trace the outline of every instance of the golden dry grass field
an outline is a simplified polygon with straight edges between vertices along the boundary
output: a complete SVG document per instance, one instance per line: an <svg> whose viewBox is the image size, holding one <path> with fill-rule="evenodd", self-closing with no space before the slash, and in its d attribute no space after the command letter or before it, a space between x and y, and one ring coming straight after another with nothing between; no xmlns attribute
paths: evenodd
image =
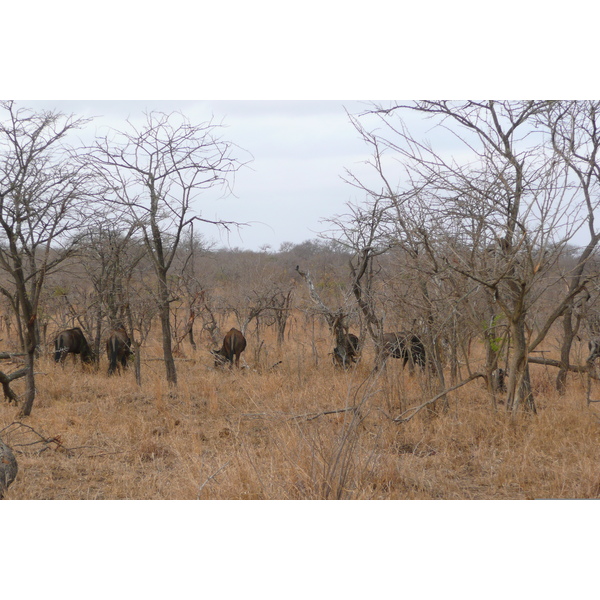
<svg viewBox="0 0 600 600"><path fill-rule="evenodd" d="M480 379L450 394L448 411L422 412L406 424L395 423L391 418L435 395L423 374L404 372L399 361L391 360L386 370L373 377L370 349L365 349L362 363L347 372L335 370L328 355L332 344L325 329L316 338L317 363L310 339L288 340L281 350L267 334L260 364L254 364L253 336L243 357L249 367L239 371L215 370L206 347L177 360L179 384L175 391L167 388L157 341L143 348L143 386L137 387L132 369L121 376L107 377L105 355L98 371L84 369L69 358L63 369L46 356L38 362L37 397L31 416L17 422L15 405L0 404L0 429L3 440L14 448L19 464L19 475L5 496L9 499L483 499L596 498L600 496L600 406L586 404L585 381L573 375L567 396L559 397L553 387L555 371L534 365L531 370L539 414L522 414L512 420L501 405L496 412ZM13 386L22 393L21 381Z"/></svg>

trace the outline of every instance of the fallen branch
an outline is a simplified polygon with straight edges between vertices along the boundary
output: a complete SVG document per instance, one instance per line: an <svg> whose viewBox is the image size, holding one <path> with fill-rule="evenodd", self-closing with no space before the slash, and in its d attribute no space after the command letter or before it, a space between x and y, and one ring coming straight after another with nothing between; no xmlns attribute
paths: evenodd
<svg viewBox="0 0 600 600"><path fill-rule="evenodd" d="M66 447L63 442L61 436L47 437L30 426L19 421L15 421L3 429L0 429L0 433L7 436L15 436L20 430L22 442L14 441L10 445L18 452L23 453L24 449L39 445L43 446L35 452L39 455L48 450L53 449L56 451L64 452L71 456L78 450L94 450L99 452L95 454L87 454L88 458L107 455L120 454L126 451L108 451L98 446L85 445L74 447ZM33 433L38 439L31 441L27 440L26 433Z"/></svg>
<svg viewBox="0 0 600 600"><path fill-rule="evenodd" d="M141 361L144 362L163 362L165 358L142 358ZM196 362L196 359L192 358L182 358L174 357L174 361L177 362Z"/></svg>
<svg viewBox="0 0 600 600"><path fill-rule="evenodd" d="M343 409L331 410L314 413L307 413L302 415L298 415L291 417L292 420L305 418L307 420L313 420L321 416L332 414L343 413L357 410L357 406L353 406Z"/></svg>
<svg viewBox="0 0 600 600"><path fill-rule="evenodd" d="M28 367L24 367L7 375L4 372L0 371L0 382L2 386L5 399L7 399L9 403L13 402L18 405L18 396L14 393L10 387L10 383L16 379L23 377L28 373Z"/></svg>
<svg viewBox="0 0 600 600"><path fill-rule="evenodd" d="M529 357L528 359L528 363L536 364L555 367L560 369L563 365L559 360L545 358ZM565 367L566 370L576 372L583 373L587 373L589 369L588 365L574 365L570 364Z"/></svg>
<svg viewBox="0 0 600 600"><path fill-rule="evenodd" d="M43 452L49 448L51 444L56 444L56 449L69 450L64 447L60 435L49 438L46 437L37 431L32 427L19 421L15 421L2 430L7 435L13 435L20 429L24 429L34 434L39 438L37 441L22 443L13 442L12 445L13 449L22 448L32 446L39 444L44 444L44 447L37 452L39 453Z"/></svg>
<svg viewBox="0 0 600 600"><path fill-rule="evenodd" d="M459 383L445 390L437 395L433 398L418 406L406 410L397 417L393 419L394 422L403 423L408 421L424 408L441 398L448 393L457 389L465 385L478 378L486 378L485 374L478 372L476 372L466 379ZM405 417L408 413L409 416Z"/></svg>
<svg viewBox="0 0 600 600"><path fill-rule="evenodd" d="M593 363L587 363L584 365L574 365L570 364L565 367L565 370L578 373L587 373L590 378L600 381L600 376L595 373L593 367ZM531 357L527 358L529 363L560 368L563 366L560 361L553 359Z"/></svg>
<svg viewBox="0 0 600 600"><path fill-rule="evenodd" d="M0 359L11 359L14 357L18 357L27 356L27 353L18 353L4 352L0 352Z"/></svg>

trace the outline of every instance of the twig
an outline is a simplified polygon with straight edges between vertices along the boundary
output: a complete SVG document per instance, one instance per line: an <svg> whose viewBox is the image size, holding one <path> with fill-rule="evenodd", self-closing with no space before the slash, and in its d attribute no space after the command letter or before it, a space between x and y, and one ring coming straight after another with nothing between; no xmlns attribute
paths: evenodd
<svg viewBox="0 0 600 600"><path fill-rule="evenodd" d="M194 358L184 358L174 357L174 361L177 362L194 362L197 360ZM164 358L141 358L142 362L159 362L164 361Z"/></svg>
<svg viewBox="0 0 600 600"><path fill-rule="evenodd" d="M15 421L7 426L3 431L15 425L18 426L9 432L12 434L20 428L26 429L37 435L40 439L34 442L22 443L13 443L12 446L15 450L18 447L24 447L37 445L42 443L46 445L41 451L48 450L49 444L53 443L57 445L57 448L61 448L64 450L69 450L64 447L60 436L58 436L47 438L41 434L32 427L18 421Z"/></svg>
<svg viewBox="0 0 600 600"><path fill-rule="evenodd" d="M437 395L433 398L418 406L406 410L397 417L393 419L394 422L401 423L405 423L411 419L424 408L438 400L446 394L459 388L469 383L477 378L485 378L484 373L476 372L466 379L459 383L445 390ZM409 416L403 417L409 413Z"/></svg>
<svg viewBox="0 0 600 600"><path fill-rule="evenodd" d="M197 499L200 499L201 493L204 487L213 479L223 470L229 465L231 461L228 461L215 472L207 478L205 482L200 486L198 490Z"/></svg>
<svg viewBox="0 0 600 600"><path fill-rule="evenodd" d="M313 420L321 416L332 414L343 413L357 410L357 406L352 406L343 409L331 410L321 412L317 413L307 413L302 415L298 415L291 417L292 420L305 418L308 420Z"/></svg>

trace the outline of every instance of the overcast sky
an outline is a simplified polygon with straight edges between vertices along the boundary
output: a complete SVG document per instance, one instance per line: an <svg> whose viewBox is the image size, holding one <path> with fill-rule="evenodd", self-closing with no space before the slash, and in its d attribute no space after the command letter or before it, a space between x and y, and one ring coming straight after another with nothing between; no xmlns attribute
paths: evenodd
<svg viewBox="0 0 600 600"><path fill-rule="evenodd" d="M225 195L220 188L203 192L193 205L196 213L208 220L241 223L242 227L226 230L209 223L202 223L195 229L217 247L278 251L284 242L300 243L317 237L329 228L327 220L347 212L347 202L362 203L366 198L365 193L346 182L348 170L376 188L380 185L372 168L365 163L371 158L370 150L351 123L349 115L358 115L373 107L373 103L365 101L261 101L255 100L173 101L39 101L20 100L17 105L38 110L46 108L93 119L81 134L84 143L90 143L95 135L104 135L109 127L126 130L128 119L138 126L145 124L144 112L156 110L168 113L180 110L194 125L211 121L223 124L222 137L239 147L233 153L240 161L248 163L235 174L233 193ZM411 132L418 137L432 139L437 149L458 160L465 151L464 146L441 128L431 128L432 122L412 113L403 115ZM376 125L375 117L365 117L360 120L369 127ZM572 240L576 244L586 243L585 231ZM397 184L393 174L402 175L393 168L391 184Z"/></svg>
<svg viewBox="0 0 600 600"><path fill-rule="evenodd" d="M277 251L283 242L299 243L314 238L328 226L320 221L344 212L346 202L364 199L364 195L343 180L346 168L355 171L363 170L369 151L350 122L346 111L355 114L370 108L370 103L355 101L33 101L21 100L18 104L36 109L47 108L94 118L86 134L102 133L104 126L124 128L126 119L136 120L149 110L181 111L194 123L207 122L212 116L226 126L222 136L241 148L240 157L253 160L236 174L232 195L217 199L209 192L199 199L196 208L206 219L242 222L249 224L228 236L210 225L203 225L202 232L219 245L255 250L267 245Z"/></svg>

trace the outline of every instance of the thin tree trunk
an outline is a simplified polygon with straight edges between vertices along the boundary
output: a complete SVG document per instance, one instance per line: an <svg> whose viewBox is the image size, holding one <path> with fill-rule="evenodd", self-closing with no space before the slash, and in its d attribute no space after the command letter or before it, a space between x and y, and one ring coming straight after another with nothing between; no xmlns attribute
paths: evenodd
<svg viewBox="0 0 600 600"><path fill-rule="evenodd" d="M509 377L507 401L507 410L512 412L514 416L522 403L525 408L537 413L533 393L531 387L531 383L528 359L528 349L525 332L525 322L523 316L514 321L511 320L511 330L514 349L509 370Z"/></svg>
<svg viewBox="0 0 600 600"><path fill-rule="evenodd" d="M170 386L177 387L177 374L172 349L172 342L170 320L170 313L168 297L167 298L168 290L161 290L161 302L159 314L161 322L162 331L163 355L165 364L167 381Z"/></svg>
<svg viewBox="0 0 600 600"><path fill-rule="evenodd" d="M25 349L27 353L26 360L27 371L26 376L26 385L25 402L20 412L20 416L30 416L35 398L35 372L34 368L35 362L36 340L35 333L35 314L29 317L26 331L27 345Z"/></svg>
<svg viewBox="0 0 600 600"><path fill-rule="evenodd" d="M561 345L561 349L560 358L561 366L557 375L556 382L556 387L559 393L563 396L566 391L568 371L568 366L570 362L570 353L574 337L574 333L572 323L572 311L570 308L563 316L563 341Z"/></svg>

